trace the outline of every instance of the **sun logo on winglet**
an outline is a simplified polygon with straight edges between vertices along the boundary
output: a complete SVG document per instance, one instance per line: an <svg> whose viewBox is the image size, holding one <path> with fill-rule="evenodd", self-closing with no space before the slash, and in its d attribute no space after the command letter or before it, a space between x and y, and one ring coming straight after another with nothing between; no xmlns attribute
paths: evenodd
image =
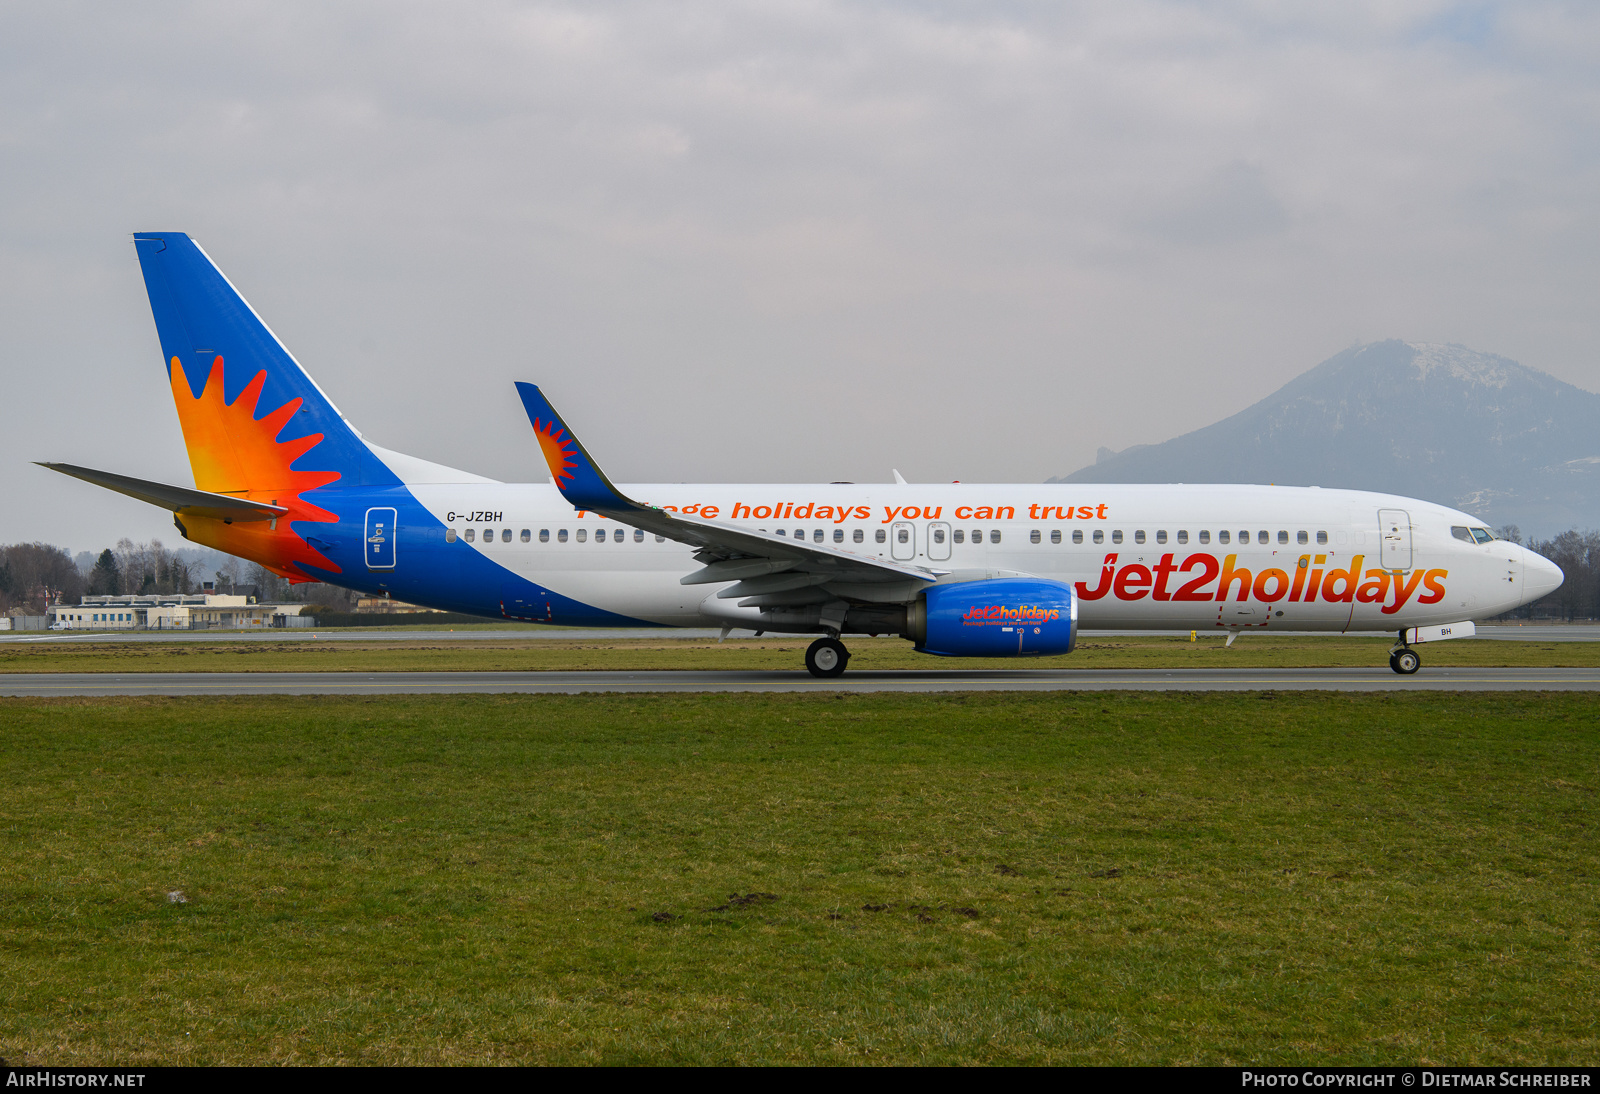
<svg viewBox="0 0 1600 1094"><path fill-rule="evenodd" d="M304 402L297 397L257 419L255 415L266 380L266 371L259 372L231 403L225 402L223 357L218 355L199 394L195 394L178 357L171 358L170 383L198 490L283 506L289 511L273 521L229 522L190 514L184 518L186 534L193 540L251 560L296 583L316 580L298 565L304 563L337 573L340 567L311 546L292 526L298 521L337 523L339 516L302 499L301 494L340 479L339 471L296 471L292 464L323 441L320 432L284 441L277 439Z"/></svg>
<svg viewBox="0 0 1600 1094"><path fill-rule="evenodd" d="M556 421L547 422L537 418L532 423L546 462L558 487L563 487L575 478L574 471L578 466L575 443Z"/></svg>

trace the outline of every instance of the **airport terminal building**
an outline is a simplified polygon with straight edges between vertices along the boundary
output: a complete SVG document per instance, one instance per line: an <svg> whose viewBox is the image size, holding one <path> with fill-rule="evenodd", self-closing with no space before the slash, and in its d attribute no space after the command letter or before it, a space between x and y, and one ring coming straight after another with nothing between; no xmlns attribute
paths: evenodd
<svg viewBox="0 0 1600 1094"><path fill-rule="evenodd" d="M315 618L301 615L302 604L256 603L255 598L242 595L204 593L200 594L169 594L84 596L77 605L50 605L46 611L50 630L151 630L256 629L313 626Z"/></svg>

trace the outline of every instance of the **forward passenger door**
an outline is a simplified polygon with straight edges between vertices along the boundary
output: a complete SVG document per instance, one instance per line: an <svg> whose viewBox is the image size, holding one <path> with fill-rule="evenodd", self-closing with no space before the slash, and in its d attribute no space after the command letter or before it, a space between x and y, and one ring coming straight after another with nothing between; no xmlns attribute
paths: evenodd
<svg viewBox="0 0 1600 1094"><path fill-rule="evenodd" d="M1380 564L1383 569L1392 571L1397 570L1406 571L1412 569L1412 540L1411 527L1408 511L1394 509L1378 510L1380 526Z"/></svg>

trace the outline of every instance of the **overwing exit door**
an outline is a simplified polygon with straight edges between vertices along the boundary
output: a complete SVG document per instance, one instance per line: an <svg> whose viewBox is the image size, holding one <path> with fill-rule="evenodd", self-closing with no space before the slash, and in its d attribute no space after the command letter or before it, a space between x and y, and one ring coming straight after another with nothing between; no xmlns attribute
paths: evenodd
<svg viewBox="0 0 1600 1094"><path fill-rule="evenodd" d="M1392 509L1378 510L1380 525L1380 566L1386 570L1408 570L1412 568L1412 535L1408 511Z"/></svg>
<svg viewBox="0 0 1600 1094"><path fill-rule="evenodd" d="M909 560L914 559L916 553L915 536L915 529L912 524L904 522L898 522L892 525L890 533L891 543L891 556L896 560Z"/></svg>
<svg viewBox="0 0 1600 1094"><path fill-rule="evenodd" d="M364 536L366 564L369 570L379 570L394 569L396 562L395 550L397 510L391 507L378 507L367 510Z"/></svg>

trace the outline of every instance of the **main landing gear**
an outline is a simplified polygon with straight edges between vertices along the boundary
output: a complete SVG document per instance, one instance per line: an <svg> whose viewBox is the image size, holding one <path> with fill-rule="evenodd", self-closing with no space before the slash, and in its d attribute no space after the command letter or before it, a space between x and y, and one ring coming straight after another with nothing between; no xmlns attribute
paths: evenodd
<svg viewBox="0 0 1600 1094"><path fill-rule="evenodd" d="M1391 651L1389 660L1391 669L1397 674L1408 675L1415 674L1421 666L1420 656L1409 645L1405 644L1403 631L1396 645Z"/></svg>
<svg viewBox="0 0 1600 1094"><path fill-rule="evenodd" d="M805 661L808 671L814 676L821 678L839 677L844 671L851 655L845 645L836 638L827 637L815 640L806 651Z"/></svg>

